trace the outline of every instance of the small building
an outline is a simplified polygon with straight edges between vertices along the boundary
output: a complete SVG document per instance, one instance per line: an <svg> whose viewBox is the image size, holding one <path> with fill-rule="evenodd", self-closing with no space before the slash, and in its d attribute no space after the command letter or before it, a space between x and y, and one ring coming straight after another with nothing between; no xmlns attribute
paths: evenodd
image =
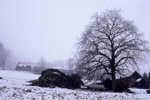
<svg viewBox="0 0 150 100"><path fill-rule="evenodd" d="M119 81L123 83L126 87L131 88L131 87L134 88L141 88L145 89L146 87L146 82L143 78L139 73L135 71L133 74L128 77L122 78L119 79Z"/></svg>
<svg viewBox="0 0 150 100"><path fill-rule="evenodd" d="M131 77L131 81L132 81L131 87L144 88L146 88L146 82L142 76L137 72L136 71L129 77Z"/></svg>
<svg viewBox="0 0 150 100"><path fill-rule="evenodd" d="M16 66L16 70L25 71L32 71L35 66L35 64L34 63L26 62L18 62L18 64Z"/></svg>

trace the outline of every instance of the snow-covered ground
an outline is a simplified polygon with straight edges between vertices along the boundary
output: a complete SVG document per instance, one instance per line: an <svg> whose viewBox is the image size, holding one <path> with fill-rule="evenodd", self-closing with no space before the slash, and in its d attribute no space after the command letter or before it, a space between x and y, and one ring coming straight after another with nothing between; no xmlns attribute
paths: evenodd
<svg viewBox="0 0 150 100"><path fill-rule="evenodd" d="M0 81L0 100L150 100L150 95L148 94L146 94L145 90L133 89L132 90L138 93L133 94L125 93L119 93L101 92L97 92L78 90L74 90L58 88L54 88L52 89L48 88L44 88L33 86L28 86L26 85L30 83L26 82L35 79L36 79L40 76L38 75L27 72L10 71L6 70L0 70L0 77L4 78L1 80Z"/></svg>

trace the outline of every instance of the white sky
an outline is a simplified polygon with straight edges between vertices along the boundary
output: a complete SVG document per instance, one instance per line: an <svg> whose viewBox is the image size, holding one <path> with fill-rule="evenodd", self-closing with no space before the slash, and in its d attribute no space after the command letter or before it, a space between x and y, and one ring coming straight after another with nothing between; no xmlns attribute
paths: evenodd
<svg viewBox="0 0 150 100"><path fill-rule="evenodd" d="M26 59L30 61L37 61L42 55L46 60L51 61L59 59L66 59L73 56L73 54L76 50L75 45L77 38L79 38L84 30L86 25L90 22L90 17L97 12L100 13L106 11L106 9L121 9L121 15L126 19L133 20L135 24L144 34L145 39L150 40L150 35L149 31L150 27L150 19L149 21L150 15L150 0L0 0L0 40L6 47L11 49L14 54L22 58Z"/></svg>

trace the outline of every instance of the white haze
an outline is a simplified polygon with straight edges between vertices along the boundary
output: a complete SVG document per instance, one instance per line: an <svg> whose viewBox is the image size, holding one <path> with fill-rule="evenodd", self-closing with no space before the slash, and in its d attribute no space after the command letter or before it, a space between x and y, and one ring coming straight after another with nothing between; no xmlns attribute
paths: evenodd
<svg viewBox="0 0 150 100"><path fill-rule="evenodd" d="M36 62L42 56L48 61L64 60L72 57L76 50L75 45L85 28L90 21L91 16L97 12L100 13L104 12L107 9L121 9L122 16L126 19L133 20L135 24L141 32L145 33L144 38L149 41L150 36L149 33L150 19L149 21L150 15L149 11L150 7L150 0L0 0L0 40L7 48L11 49L14 54L22 61L29 61ZM144 70L150 69L145 67L144 67Z"/></svg>

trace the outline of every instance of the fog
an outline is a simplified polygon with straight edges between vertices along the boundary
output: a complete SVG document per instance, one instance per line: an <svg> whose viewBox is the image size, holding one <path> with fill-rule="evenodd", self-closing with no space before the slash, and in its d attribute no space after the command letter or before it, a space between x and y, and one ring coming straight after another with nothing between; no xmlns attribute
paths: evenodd
<svg viewBox="0 0 150 100"><path fill-rule="evenodd" d="M76 52L76 43L78 42L78 38L80 37L82 32L84 32L86 25L88 25L93 14L97 13L101 13L108 9L120 9L122 16L126 19L133 20L135 24L144 35L144 38L149 41L150 36L149 33L150 19L149 21L150 15L149 11L150 7L150 0L112 0L97 0L58 0L4 0L0 0L0 40L4 45L5 47L9 48L18 60L19 61L34 62L38 61L41 56L42 56L48 61L65 60L72 57ZM149 70L148 65L145 65L148 67L144 67L144 70Z"/></svg>

